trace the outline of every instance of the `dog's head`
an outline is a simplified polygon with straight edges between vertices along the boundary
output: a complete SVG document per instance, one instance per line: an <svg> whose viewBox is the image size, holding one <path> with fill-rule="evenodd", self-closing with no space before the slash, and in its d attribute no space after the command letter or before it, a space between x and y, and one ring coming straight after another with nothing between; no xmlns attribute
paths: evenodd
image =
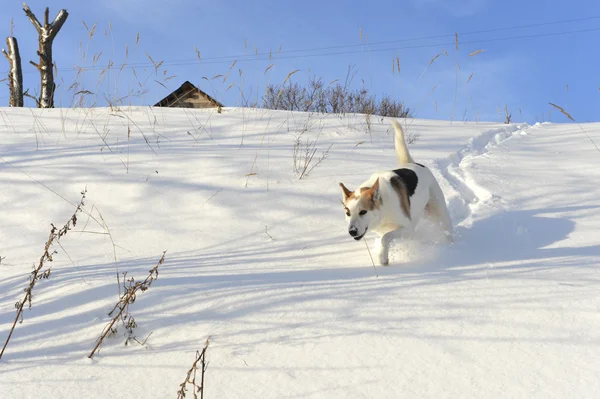
<svg viewBox="0 0 600 399"><path fill-rule="evenodd" d="M345 187L343 183L339 183L342 190L344 209L348 223L348 233L356 240L360 240L367 232L370 226L373 226L380 221L380 213L379 208L380 204L379 187L379 179L370 187L363 187L356 191L352 191Z"/></svg>

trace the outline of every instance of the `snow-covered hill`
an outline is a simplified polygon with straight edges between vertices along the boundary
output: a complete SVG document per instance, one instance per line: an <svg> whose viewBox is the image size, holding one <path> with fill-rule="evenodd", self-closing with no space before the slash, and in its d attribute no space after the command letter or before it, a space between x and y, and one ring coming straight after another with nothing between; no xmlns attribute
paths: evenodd
<svg viewBox="0 0 600 399"><path fill-rule="evenodd" d="M205 393L206 398L597 397L600 393L600 285L598 232L600 228L600 154L583 133L600 142L600 124L528 126L412 120L402 121L408 133L420 135L410 148L414 159L432 168L445 193L457 232L456 242L449 247L432 243L430 226L423 224L417 241L395 243L389 267L373 267L366 246L349 238L340 201L339 180L354 188L373 171L396 167L390 121L373 118L370 132L363 115L335 116L233 108L218 114L212 110L114 109L0 110L0 340L3 344L15 315L14 304L22 297L32 264L40 259L51 223L62 226L71 215L83 189L87 187L86 214L82 214L76 228L60 240L50 278L36 284L31 310L26 310L0 363L1 398L163 398L174 397L196 353L211 335ZM139 326L133 332L146 345L125 344L124 327L106 341L92 361L87 358L118 299L117 271L142 280L164 251L168 251L157 281L129 307ZM294 171L294 146L299 135L301 147L316 142L313 162L328 156L300 181Z"/></svg>

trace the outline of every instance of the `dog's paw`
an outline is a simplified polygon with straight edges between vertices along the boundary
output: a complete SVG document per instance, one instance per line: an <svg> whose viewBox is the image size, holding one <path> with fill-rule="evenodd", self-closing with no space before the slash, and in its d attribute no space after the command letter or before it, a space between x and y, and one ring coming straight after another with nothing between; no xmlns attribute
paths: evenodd
<svg viewBox="0 0 600 399"><path fill-rule="evenodd" d="M385 266L386 266L389 264L389 260L388 255L387 253L380 253L379 256L379 261L380 265Z"/></svg>
<svg viewBox="0 0 600 399"><path fill-rule="evenodd" d="M382 239L378 240L377 251L379 261L380 265L385 266L389 265L389 259L388 255L389 249L389 245L383 236Z"/></svg>

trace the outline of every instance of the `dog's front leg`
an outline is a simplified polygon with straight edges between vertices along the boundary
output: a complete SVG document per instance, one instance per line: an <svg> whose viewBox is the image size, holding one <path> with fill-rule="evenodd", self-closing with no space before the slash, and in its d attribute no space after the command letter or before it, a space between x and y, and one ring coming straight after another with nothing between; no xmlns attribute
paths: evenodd
<svg viewBox="0 0 600 399"><path fill-rule="evenodd" d="M398 228L398 229L390 231L382 235L380 239L379 251L378 256L379 254L379 260L380 264L385 266L389 264L389 248L393 240L397 238L401 238L402 234L405 229L403 228Z"/></svg>

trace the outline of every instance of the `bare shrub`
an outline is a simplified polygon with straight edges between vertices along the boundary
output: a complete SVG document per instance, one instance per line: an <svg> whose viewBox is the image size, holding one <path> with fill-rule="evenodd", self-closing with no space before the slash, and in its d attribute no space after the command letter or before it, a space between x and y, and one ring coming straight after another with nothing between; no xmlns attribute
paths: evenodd
<svg viewBox="0 0 600 399"><path fill-rule="evenodd" d="M418 132L409 132L407 139L407 145L411 145L415 143L420 137L420 133Z"/></svg>
<svg viewBox="0 0 600 399"><path fill-rule="evenodd" d="M116 314L103 330L88 358L92 358L106 337L110 334L115 334L117 330L113 326L120 320L128 333L127 343L132 338L133 330L137 325L135 320L129 312L129 305L134 303L136 299L138 291L144 292L149 289L152 284L158 277L158 269L164 262L166 251L164 251L156 266L150 270L148 276L142 281L136 281L132 278L126 281L124 288L124 292L117 303L108 315L110 316L118 310Z"/></svg>
<svg viewBox="0 0 600 399"><path fill-rule="evenodd" d="M332 144L323 152L319 158L315 158L318 148L317 146L319 138L323 129L321 124L316 138L312 140L308 138L304 139L304 134L312 129L314 123L311 123L312 113L309 113L299 131L295 135L295 139L293 147L293 170L299 179L309 175L310 172L321 164L328 156L333 144Z"/></svg>
<svg viewBox="0 0 600 399"><path fill-rule="evenodd" d="M56 240L57 243L63 236L67 234L70 229L76 225L78 219L77 214L82 211L86 194L86 190L81 192L82 197L73 214L64 226L59 229L53 224L42 254L38 263L34 268L30 275L29 284L24 290L25 294L22 300L18 301L15 305L17 312L16 316L8 336L0 353L0 359L1 359L14 331L16 325L18 321L23 322L22 314L26 304L31 310L32 302L32 295L33 289L38 281L44 279L48 279L51 274L51 266L44 269L46 262L53 262L53 257L57 252L50 249Z"/></svg>
<svg viewBox="0 0 600 399"><path fill-rule="evenodd" d="M313 140L307 139L302 141L302 135L298 135L294 141L293 152L293 166L294 172L300 180L304 177L309 175L311 171L317 167L328 157L330 149L332 148L333 144L332 144L323 152L319 158L315 159L315 155L318 149L317 147L318 139Z"/></svg>
<svg viewBox="0 0 600 399"><path fill-rule="evenodd" d="M338 82L325 86L321 78L311 77L307 85L303 86L298 83L289 82L281 85L275 84L267 85L262 104L262 108L281 110L309 112L343 114L350 113L356 113L388 117L405 118L411 116L411 110L400 101L392 98L387 95L379 99L365 88L357 89L352 89Z"/></svg>

